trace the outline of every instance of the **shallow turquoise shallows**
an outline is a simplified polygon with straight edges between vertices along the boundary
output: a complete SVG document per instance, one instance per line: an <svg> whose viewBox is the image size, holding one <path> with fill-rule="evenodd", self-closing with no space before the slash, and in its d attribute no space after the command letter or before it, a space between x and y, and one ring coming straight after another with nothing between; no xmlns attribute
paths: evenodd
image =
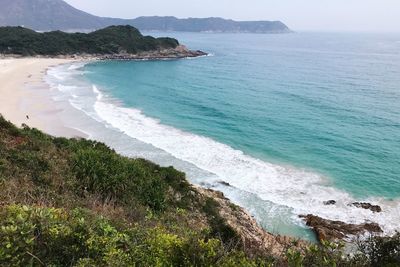
<svg viewBox="0 0 400 267"><path fill-rule="evenodd" d="M162 61L116 62L112 61L91 63L84 67L84 80L96 86L98 105L94 109L104 122L130 136L169 153L173 157L190 163L214 175L199 182L224 191L230 198L249 209L256 218L271 231L303 236L309 235L297 217L298 213L317 213L321 216L353 222L376 220L390 230L397 229L387 221L395 219L390 213L399 212L400 182L400 34L367 34L299 33L278 35L232 34L168 33L192 48L210 52L210 56L194 59ZM351 200L366 200L378 202L389 212L378 217L365 211L357 211L347 205ZM276 224L268 224L268 216L276 211L290 219L276 219ZM339 200L338 207L327 208L322 202L331 199ZM230 187L220 181L229 182Z"/></svg>

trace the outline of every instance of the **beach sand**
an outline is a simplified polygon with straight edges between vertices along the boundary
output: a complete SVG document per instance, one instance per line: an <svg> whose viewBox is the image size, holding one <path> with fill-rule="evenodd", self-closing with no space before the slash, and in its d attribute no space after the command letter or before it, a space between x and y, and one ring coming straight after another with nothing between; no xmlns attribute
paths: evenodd
<svg viewBox="0 0 400 267"><path fill-rule="evenodd" d="M79 131L64 126L58 115L61 111L57 104L50 96L49 86L44 81L44 77L48 68L52 66L73 62L72 59L34 58L6 58L0 60L0 114L18 126L25 124L32 128L36 128L56 136L73 137L85 137L85 135Z"/></svg>

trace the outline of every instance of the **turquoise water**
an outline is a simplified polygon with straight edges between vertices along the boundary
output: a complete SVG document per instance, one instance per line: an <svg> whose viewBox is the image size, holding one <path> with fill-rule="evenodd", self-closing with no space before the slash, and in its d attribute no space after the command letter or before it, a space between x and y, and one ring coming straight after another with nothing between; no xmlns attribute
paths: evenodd
<svg viewBox="0 0 400 267"><path fill-rule="evenodd" d="M375 220L392 230L399 226L388 223L400 210L398 202L400 191L400 34L362 34L302 33L279 35L232 34L168 33L192 48L211 52L211 56L194 59L165 61L116 62L112 61L90 63L83 67L83 79L96 86L97 100L105 103L94 108L100 118L123 133L169 153L174 157L191 163L217 177L205 178L201 182L223 191L230 197L250 210L269 230L304 237L310 235L295 217L300 213L316 213L321 216L353 222ZM387 213L379 216L350 208L346 205L354 199L374 201L386 207ZM339 203L337 208L325 208L322 201L335 198ZM277 210L282 214L273 224L268 224L268 217ZM228 181L236 190L216 184L217 180Z"/></svg>
<svg viewBox="0 0 400 267"><path fill-rule="evenodd" d="M360 196L400 197L400 36L304 34L278 35L222 35L178 34L178 38L193 47L210 51L214 56L201 59L157 62L112 62L91 64L86 67L91 73L88 78L114 97L122 100L125 105L140 109L147 115L160 119L163 123L198 134L210 137L259 158L281 162L315 170L332 178L335 185Z"/></svg>

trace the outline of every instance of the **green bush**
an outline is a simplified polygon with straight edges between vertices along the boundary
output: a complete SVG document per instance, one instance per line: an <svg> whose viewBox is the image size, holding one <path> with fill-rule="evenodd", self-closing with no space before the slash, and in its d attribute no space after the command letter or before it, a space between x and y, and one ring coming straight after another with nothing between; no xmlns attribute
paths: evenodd
<svg viewBox="0 0 400 267"><path fill-rule="evenodd" d="M396 233L396 234L390 237L371 237L366 240L359 242L358 246L359 252L356 257L357 258L366 261L371 266L376 267L380 266L387 267L394 267L400 266L400 233Z"/></svg>
<svg viewBox="0 0 400 267"><path fill-rule="evenodd" d="M131 159L124 158L116 154L110 150L98 149L94 147L76 150L73 155L73 170L77 178L80 185L90 192L100 194L104 199L114 199L125 202L134 197L138 199L143 204L157 211L161 211L165 208L166 194L166 180L158 173L152 173L142 166L139 161Z"/></svg>
<svg viewBox="0 0 400 267"><path fill-rule="evenodd" d="M161 228L148 229L135 227L137 228L118 229L105 219L101 217L96 217L86 210L77 209L70 212L60 209L11 205L0 209L0 266L37 266L41 265L50 266L217 266L239 266L255 266L254 262L248 259L244 254L237 252L226 253L221 241L214 239L205 240L193 234L183 237L169 233Z"/></svg>
<svg viewBox="0 0 400 267"><path fill-rule="evenodd" d="M203 209L209 221L211 228L211 236L217 236L227 244L234 245L239 245L237 244L231 244L240 241L235 230L230 227L220 215L218 211L219 204L212 198L207 198L204 204Z"/></svg>

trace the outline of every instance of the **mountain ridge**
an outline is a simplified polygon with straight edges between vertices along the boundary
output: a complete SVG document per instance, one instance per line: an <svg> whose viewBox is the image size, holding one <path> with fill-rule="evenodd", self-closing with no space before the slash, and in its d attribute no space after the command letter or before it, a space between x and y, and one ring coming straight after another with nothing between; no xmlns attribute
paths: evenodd
<svg viewBox="0 0 400 267"><path fill-rule="evenodd" d="M259 33L287 33L292 31L283 23L279 21L237 21L226 19L213 17L209 18L189 18L181 19L171 16L154 16L140 17L133 19L126 19L103 17L93 15L78 9L61 0L0 0L0 26L21 26L40 31L62 30L67 31L86 31L95 30L113 25L130 25L135 27L142 31L176 31L199 32L236 32Z"/></svg>

